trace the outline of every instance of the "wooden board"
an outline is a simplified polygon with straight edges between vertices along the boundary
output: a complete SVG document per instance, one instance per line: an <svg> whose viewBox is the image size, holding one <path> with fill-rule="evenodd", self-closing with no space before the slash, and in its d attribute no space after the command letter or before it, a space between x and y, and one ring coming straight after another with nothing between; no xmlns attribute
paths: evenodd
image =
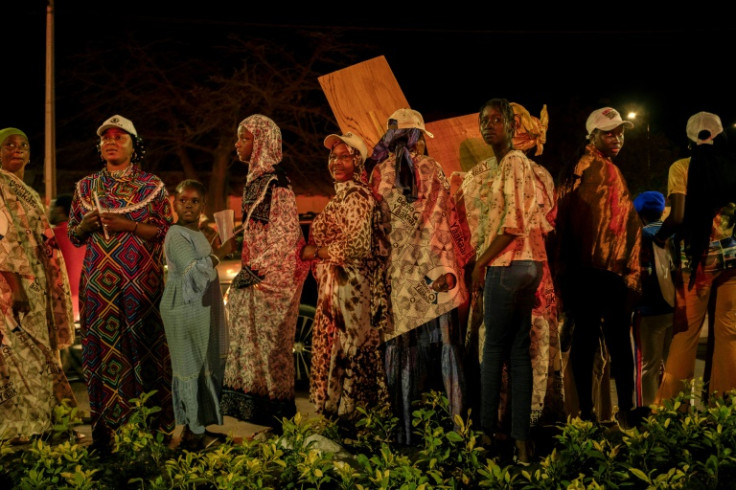
<svg viewBox="0 0 736 490"><path fill-rule="evenodd" d="M387 118L397 109L410 106L383 55L319 77L319 81L342 132L354 132L364 137L370 154L374 145L385 134ZM480 161L493 155L491 148L483 142L478 129L478 113L425 123L427 130L434 134L435 138L426 138L428 153L441 164L448 178L455 172L467 171Z"/></svg>
<svg viewBox="0 0 736 490"><path fill-rule="evenodd" d="M318 79L333 112L342 133L353 132L363 137L370 153L374 145L385 134L387 118L398 108L410 107L384 56L380 56L322 76Z"/></svg>
<svg viewBox="0 0 736 490"><path fill-rule="evenodd" d="M427 148L430 155L440 163L448 176L455 172L466 172L479 162L493 155L491 147L485 143L480 135L478 125L478 113L425 123L427 130L434 134L434 139L427 138Z"/></svg>

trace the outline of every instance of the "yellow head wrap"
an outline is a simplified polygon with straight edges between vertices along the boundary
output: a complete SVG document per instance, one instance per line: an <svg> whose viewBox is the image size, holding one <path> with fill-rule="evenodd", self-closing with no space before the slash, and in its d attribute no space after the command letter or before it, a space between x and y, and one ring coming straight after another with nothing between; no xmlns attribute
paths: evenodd
<svg viewBox="0 0 736 490"><path fill-rule="evenodd" d="M548 115L546 103L542 108L539 118L533 116L521 105L512 101L510 104L514 112L516 124L516 130L513 139L513 147L524 152L536 146L535 156L541 155L543 151L543 147L546 142L546 134L548 126Z"/></svg>

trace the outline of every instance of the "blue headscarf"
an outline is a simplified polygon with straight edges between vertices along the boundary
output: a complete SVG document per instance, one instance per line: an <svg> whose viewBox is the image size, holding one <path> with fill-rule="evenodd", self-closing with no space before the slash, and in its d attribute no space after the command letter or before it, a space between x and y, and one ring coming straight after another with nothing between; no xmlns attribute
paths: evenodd
<svg viewBox="0 0 736 490"><path fill-rule="evenodd" d="M422 131L417 128L406 128L404 129L389 129L375 146L369 159L370 163L366 162L366 169L369 173L375 165L384 161L391 153L395 153L395 185L410 202L417 200L417 190L414 163L410 152L415 149L417 143L422 135ZM396 120L389 119L389 127L395 126Z"/></svg>

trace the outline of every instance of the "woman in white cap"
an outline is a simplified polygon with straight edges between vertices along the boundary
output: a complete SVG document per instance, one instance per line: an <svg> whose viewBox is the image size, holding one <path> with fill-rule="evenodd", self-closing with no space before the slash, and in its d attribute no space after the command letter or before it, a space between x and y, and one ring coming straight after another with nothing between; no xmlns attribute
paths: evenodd
<svg viewBox="0 0 736 490"><path fill-rule="evenodd" d="M421 394L432 389L446 391L452 414L461 414L463 407L463 377L459 349L459 325L456 317L457 307L466 302L468 296L461 267L456 257L463 254L457 233L452 233L456 215L450 196L450 186L439 163L424 153L425 137L434 137L425 128L421 114L411 109L398 109L389 117L387 132L374 149L372 159L378 162L372 171L371 184L374 194L390 211L390 256L386 272L392 311L392 326L384 330L386 375L393 411L400 419L398 441L407 444L412 444L412 403L420 398Z"/></svg>
<svg viewBox="0 0 736 490"><path fill-rule="evenodd" d="M283 418L291 418L296 412L294 389L295 369L292 350L294 341L300 297L304 281L308 272L308 265L300 259L299 254L304 245L304 238L300 227L295 196L282 166L282 138L280 129L272 119L255 113L241 121L237 129L236 151L239 159L249 167L243 194L243 235L242 268L230 285L226 309L230 331L230 349L226 363L221 409L223 414L242 420L273 427L278 433Z"/></svg>
<svg viewBox="0 0 736 490"><path fill-rule="evenodd" d="M105 121L97 130L99 152L104 165L102 169L77 182L69 220L69 237L73 244L86 249L80 285L80 321L83 334L83 368L89 395L94 445L102 451L111 449L113 432L127 421L134 407L130 400L156 389L148 403L161 408L152 421L154 427L169 435L175 429L171 393L171 363L159 306L164 287L163 274L163 241L173 218L166 188L158 177L141 169L139 165L143 156L142 142L132 122L116 114Z"/></svg>
<svg viewBox="0 0 736 490"><path fill-rule="evenodd" d="M334 181L336 194L312 223L309 242L302 251L302 259L313 261L312 269L318 285L319 292L313 328L310 385L310 398L315 404L318 413L335 416L351 422L358 414L355 409L359 406L367 409L386 405L388 401L382 357L380 351L382 324L374 322L371 308L372 292L372 271L381 265L381 257L374 256L373 218L375 203L364 169L367 149L361 137L352 133L341 135L332 134L326 137L324 144L329 150L328 169Z"/></svg>
<svg viewBox="0 0 736 490"><path fill-rule="evenodd" d="M708 394L716 392L723 395L736 387L736 276L736 240L733 235L736 221L736 163L727 149L722 123L717 115L701 111L688 119L686 130L691 149L691 157L679 160L670 165L668 191L672 211L654 238L655 245L664 246L668 236L675 232L680 252L680 264L681 278L676 281L675 313L672 339L663 377L655 402L659 404L688 388L682 380L691 380L694 375L696 353L701 330L709 302L716 308L708 315L714 337L712 355L706 362L706 380L709 376Z"/></svg>
<svg viewBox="0 0 736 490"><path fill-rule="evenodd" d="M24 132L16 128L6 128L0 131L0 314L0 441L8 439L12 445L29 442L31 436L40 435L52 429L54 410L65 398L71 406L76 405L74 394L61 368L59 350L71 345L74 338L70 288L64 261L53 239L53 234L40 198L34 190L23 182L24 170L30 159L29 142Z"/></svg>

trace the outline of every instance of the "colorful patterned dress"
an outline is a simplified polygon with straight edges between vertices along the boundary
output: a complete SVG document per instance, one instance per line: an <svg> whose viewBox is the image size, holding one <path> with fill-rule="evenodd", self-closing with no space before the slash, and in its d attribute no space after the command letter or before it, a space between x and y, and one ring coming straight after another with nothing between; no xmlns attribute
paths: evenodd
<svg viewBox="0 0 736 490"><path fill-rule="evenodd" d="M0 440L36 435L51 430L53 411L65 398L72 407L77 403L59 362L59 350L73 344L73 316L70 299L70 289L64 261L53 239L53 232L47 220L43 206L37 193L16 176L0 169L0 273L0 386ZM30 312L14 315L12 293L4 274L18 275L29 302Z"/></svg>
<svg viewBox="0 0 736 490"><path fill-rule="evenodd" d="M351 181L335 183L336 195L313 221L311 228L310 244L327 248L330 258L314 262L313 271L319 289L319 293L312 335L312 358L310 382L310 398L315 403L317 412L349 418L354 415L356 406L373 408L388 402L385 376L380 348L381 340L381 325L372 325L371 304L371 270L375 265L372 256L372 220L375 201L370 190L365 184Z"/></svg>
<svg viewBox="0 0 736 490"><path fill-rule="evenodd" d="M439 163L429 157L412 151L410 155L416 187L416 199L408 199L397 182L396 154L392 153L374 168L371 178L373 193L388 208L390 225L389 237L391 250L386 273L386 282L389 286L393 326L384 331L385 351L385 368L392 407L400 422L399 442L411 445L413 437L412 418L413 402L419 399L422 393L433 389L446 392L453 415L462 413L464 401L464 380L460 350L462 342L456 312L457 307L465 303L468 297L461 267L456 257L463 254L462 235L456 227L455 210L449 194L449 184ZM436 292L430 287L434 280L449 273L456 277L455 286L446 292ZM388 137L402 138L402 132L419 131L418 129L403 129L393 133L387 132Z"/></svg>
<svg viewBox="0 0 736 490"><path fill-rule="evenodd" d="M281 162L281 132L273 121L263 115L253 115L241 122L254 136L254 146L243 196L243 234L242 269L231 283L226 310L230 332L230 346L226 365L221 409L223 414L263 425L279 427L281 418L295 415L294 387L295 367L292 353L302 286L309 268L298 256L305 242L299 222L295 196L285 176L274 168Z"/></svg>
<svg viewBox="0 0 736 490"><path fill-rule="evenodd" d="M228 346L228 335L223 302L218 276L211 257L212 248L204 233L174 224L168 231L165 241L165 252L168 268L166 285L160 307L172 360L173 378L172 386L174 413L178 424L186 424L197 434L202 433L207 425L213 424L222 425L223 421L219 405Z"/></svg>
<svg viewBox="0 0 736 490"><path fill-rule="evenodd" d="M86 252L80 283L80 320L83 337L83 368L89 395L93 432L101 437L109 437L110 432L126 422L133 407L130 400L153 390L158 392L148 400L150 404L161 408L152 425L166 432L173 432L174 421L171 397L171 363L163 325L159 311L159 302L164 289L163 266L163 241L173 218L165 186L158 177L132 165L114 174L104 169L77 182L69 220L69 237L76 246L86 246ZM154 239L146 241L129 232L110 232L108 239L102 231L94 232L82 240L74 232L86 213L96 210L93 191L99 196L100 204L104 211L120 214L131 220L151 225L160 229Z"/></svg>

